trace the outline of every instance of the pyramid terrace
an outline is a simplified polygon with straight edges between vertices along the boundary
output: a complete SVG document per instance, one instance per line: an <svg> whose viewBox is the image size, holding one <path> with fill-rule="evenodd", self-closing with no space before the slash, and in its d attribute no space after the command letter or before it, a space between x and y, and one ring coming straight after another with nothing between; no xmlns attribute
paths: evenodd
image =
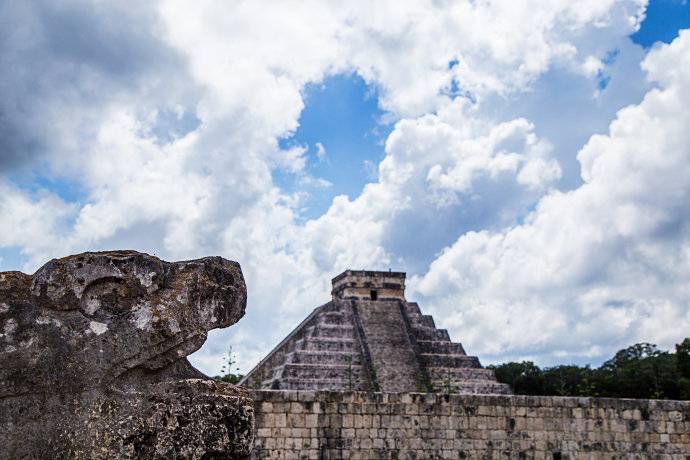
<svg viewBox="0 0 690 460"><path fill-rule="evenodd" d="M406 392L443 392L463 394L512 394L509 386L496 381L493 371L482 367L477 357L468 356L460 343L452 342L446 330L437 328L431 315L423 315L418 305L405 299L405 272L348 270L332 279L332 300L318 307L243 378L240 384L258 389Z"/></svg>

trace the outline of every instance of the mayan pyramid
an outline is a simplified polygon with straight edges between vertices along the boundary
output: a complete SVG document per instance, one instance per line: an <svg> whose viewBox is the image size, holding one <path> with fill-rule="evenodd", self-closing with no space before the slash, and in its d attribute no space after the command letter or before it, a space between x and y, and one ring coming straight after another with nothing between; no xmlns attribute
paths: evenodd
<svg viewBox="0 0 690 460"><path fill-rule="evenodd" d="M468 394L511 394L509 386L496 381L493 371L482 367L477 357L467 355L461 344L450 341L447 330L437 328L431 316L422 314L417 303L406 301L404 294L406 273L400 272L358 271L348 270L332 279L332 300L317 308L244 377L240 384L254 388L293 390L381 391L386 392L442 392Z"/></svg>

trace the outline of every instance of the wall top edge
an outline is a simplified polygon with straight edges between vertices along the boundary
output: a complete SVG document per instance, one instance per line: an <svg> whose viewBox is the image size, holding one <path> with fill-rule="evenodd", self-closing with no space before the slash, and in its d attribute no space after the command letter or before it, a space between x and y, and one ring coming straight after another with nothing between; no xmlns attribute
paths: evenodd
<svg viewBox="0 0 690 460"><path fill-rule="evenodd" d="M690 410L690 401L612 398L552 396L503 395L477 394L403 393L362 392L315 390L249 390L255 401L284 401L362 403L443 404L461 404L494 405L506 406L511 405L548 407L552 406L563 407L612 407L621 409L647 407L651 409L670 410Z"/></svg>

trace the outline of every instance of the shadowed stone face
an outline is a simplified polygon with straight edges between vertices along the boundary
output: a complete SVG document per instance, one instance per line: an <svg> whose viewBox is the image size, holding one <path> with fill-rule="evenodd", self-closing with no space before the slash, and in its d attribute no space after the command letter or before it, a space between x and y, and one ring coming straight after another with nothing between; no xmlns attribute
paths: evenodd
<svg viewBox="0 0 690 460"><path fill-rule="evenodd" d="M84 439L105 435L107 439L118 439L116 449L102 455L146 456L159 450L158 455L187 455L195 458L210 452L242 452L241 437L251 435L251 412L246 394L233 386L213 382L191 366L185 357L203 345L209 330L234 325L245 313L246 289L239 264L217 257L171 263L132 250L97 253L87 253L50 261L31 276L17 272L0 273L0 397L6 410L0 421L12 427L7 442L24 454L20 437L29 435L21 426L31 431L34 419L25 415L38 403L49 409L64 411L68 404L56 401L55 395L75 395L68 398L84 402L71 407L75 416L64 421L41 410L40 423L57 427L54 433L44 432L43 438L50 437L50 444L67 449L84 444L76 439L81 431ZM187 444L197 446L188 452L185 447L171 448L182 440L170 438L163 447L155 445L165 437L156 428L134 423L132 430L154 432L137 444L136 433L108 435L108 426L134 414L153 420L166 404L177 407L182 413L192 411L206 432L195 432L187 422L182 430ZM228 406L225 415L208 413L208 423L204 423L204 410L193 406L195 398L205 404L216 398L213 408ZM112 402L112 414L95 416L90 404ZM249 425L246 434L236 431L226 415L231 413ZM237 445L224 447L218 436L230 442L229 431L234 431ZM76 430L76 438L58 441L67 430ZM178 403L185 397L191 398L185 406ZM90 433L83 424L96 425ZM170 394L171 388L183 392L178 395Z"/></svg>

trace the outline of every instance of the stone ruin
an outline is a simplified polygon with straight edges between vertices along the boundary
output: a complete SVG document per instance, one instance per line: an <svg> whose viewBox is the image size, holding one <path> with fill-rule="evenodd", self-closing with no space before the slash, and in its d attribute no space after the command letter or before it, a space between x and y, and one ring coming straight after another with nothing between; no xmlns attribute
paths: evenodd
<svg viewBox="0 0 690 460"><path fill-rule="evenodd" d="M210 329L229 326L243 317L247 293L239 264L216 257L172 263L132 251L83 254L51 261L31 276L16 272L0 273L0 459L29 458L263 459L270 458L338 459L351 458L690 458L690 402L586 398L514 396L458 344L404 296L405 273L348 271L333 279L333 300L317 309L245 377L244 384L268 389L247 390L210 379L192 367L185 357L200 347Z"/></svg>
<svg viewBox="0 0 690 460"><path fill-rule="evenodd" d="M348 270L333 279L332 300L317 308L240 382L252 389L255 417L254 446L250 457L257 460L272 459L500 459L690 459L690 401L666 401L512 395L509 386L497 382L491 370L483 369L476 357L467 356L461 344L451 342L446 330L436 328L431 316L423 315L416 303L405 301L405 273Z"/></svg>
<svg viewBox="0 0 690 460"><path fill-rule="evenodd" d="M467 355L461 344L452 342L446 330L437 328L431 316L422 314L417 303L407 301L404 294L406 273L400 272L360 271L348 270L332 279L332 300L317 308L244 377L240 384L256 389L400 392L436 392L466 394L511 394L510 386L496 381L493 371L482 367L477 357Z"/></svg>
<svg viewBox="0 0 690 460"><path fill-rule="evenodd" d="M253 403L245 390L207 377L191 366L186 357L203 345L209 330L233 325L245 314L246 288L239 264L217 257L171 263L132 250L82 254L50 261L31 276L18 272L0 272L0 458L246 458L252 445Z"/></svg>

